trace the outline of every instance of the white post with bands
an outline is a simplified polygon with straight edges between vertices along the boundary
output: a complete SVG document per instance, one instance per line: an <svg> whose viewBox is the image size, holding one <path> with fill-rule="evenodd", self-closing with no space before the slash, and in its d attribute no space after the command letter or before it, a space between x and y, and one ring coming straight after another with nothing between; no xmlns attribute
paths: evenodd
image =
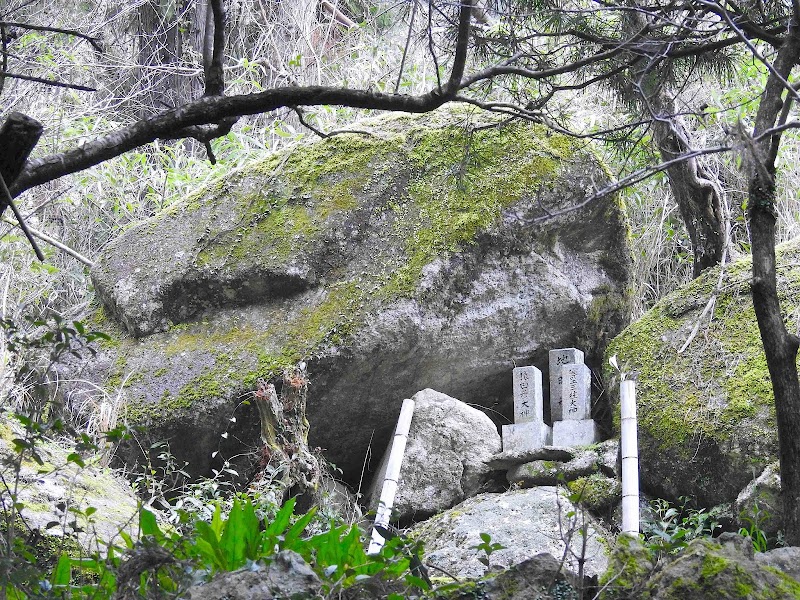
<svg viewBox="0 0 800 600"><path fill-rule="evenodd" d="M638 536L640 528L639 503L639 481L638 458L637 426L635 382L630 380L621 381L620 393L621 397L621 446L622 468L622 533Z"/></svg>
<svg viewBox="0 0 800 600"><path fill-rule="evenodd" d="M407 441L416 401L412 399L405 399L402 405L390 451L386 472L375 519L375 526L388 527L391 515ZM368 554L378 554L386 541L373 526L370 544L368 550Z"/></svg>

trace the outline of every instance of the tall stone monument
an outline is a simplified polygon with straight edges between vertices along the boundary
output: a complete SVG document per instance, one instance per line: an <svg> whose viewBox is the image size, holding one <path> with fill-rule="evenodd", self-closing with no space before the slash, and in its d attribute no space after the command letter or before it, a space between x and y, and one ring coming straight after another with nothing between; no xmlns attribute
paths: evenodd
<svg viewBox="0 0 800 600"><path fill-rule="evenodd" d="M571 446L588 445L599 441L599 435L596 424L591 416L591 370L583 363L584 353L574 348L550 350L550 381L553 446Z"/></svg>
<svg viewBox="0 0 800 600"><path fill-rule="evenodd" d="M552 443L552 429L544 422L543 409L542 373L538 368L531 366L514 368L513 373L514 408L514 424L502 426L503 452L522 452L535 450Z"/></svg>

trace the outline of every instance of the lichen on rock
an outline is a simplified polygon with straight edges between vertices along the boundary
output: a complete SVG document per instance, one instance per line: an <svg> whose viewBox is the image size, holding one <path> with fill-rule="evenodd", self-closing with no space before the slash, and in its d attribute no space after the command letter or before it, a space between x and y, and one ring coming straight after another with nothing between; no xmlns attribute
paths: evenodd
<svg viewBox="0 0 800 600"><path fill-rule="evenodd" d="M708 270L699 278L665 298L612 341L606 353L607 358L615 355L623 370L636 379L638 408L641 474L645 489L658 496L674 499L682 495L692 496L706 507L734 501L741 490L777 458L777 432L772 388L750 295L751 259L745 259L732 264ZM779 246L777 253L778 288L782 307L790 328L797 326L800 309L800 239ZM606 381L614 381L618 374L607 365ZM713 296L713 310L702 313ZM724 270L719 288L720 269Z"/></svg>
<svg viewBox="0 0 800 600"><path fill-rule="evenodd" d="M329 458L348 473L359 472L371 437L381 450L403 398L429 386L474 404L511 408L510 369L514 362L545 362L547 349L586 341L587 355L597 362L605 342L624 325L630 256L624 215L613 197L570 210L607 176L584 144L524 123L502 124L468 112L444 113L421 117L396 116L368 122L372 136L341 135L268 156L172 205L168 210L127 231L108 246L91 274L109 322L119 322L119 345L103 348L92 376L107 387L127 380L125 413L130 423L146 425L153 437L170 439L172 451L196 473L209 473L212 450L220 456L241 453L241 441L258 442L253 408L240 404L261 380L273 380L300 361L308 361L310 442L329 450ZM564 214L533 226L527 221L545 212Z"/></svg>

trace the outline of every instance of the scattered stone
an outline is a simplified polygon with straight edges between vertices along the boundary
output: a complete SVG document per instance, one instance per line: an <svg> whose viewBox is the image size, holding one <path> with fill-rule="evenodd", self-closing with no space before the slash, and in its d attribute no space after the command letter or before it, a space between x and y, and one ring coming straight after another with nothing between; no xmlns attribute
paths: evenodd
<svg viewBox="0 0 800 600"><path fill-rule="evenodd" d="M505 470L518 465L536 460L545 460L566 462L572 459L576 454L576 449L550 446L545 446L532 450L504 450L500 453L493 456L487 463L487 467L496 470Z"/></svg>
<svg viewBox="0 0 800 600"><path fill-rule="evenodd" d="M563 420L563 404L562 400L563 379L562 370L563 366L570 364L583 364L584 360L584 355L583 351L573 348L563 348L549 351L549 371L550 393L551 421Z"/></svg>
<svg viewBox="0 0 800 600"><path fill-rule="evenodd" d="M588 449L579 453L571 460L567 462L562 462L539 460L512 467L507 473L507 479L510 484L525 488L536 486L551 486L556 485L560 482L566 482L598 472L599 467L597 454Z"/></svg>
<svg viewBox="0 0 800 600"><path fill-rule="evenodd" d="M393 511L394 517L402 521L423 519L449 508L480 491L489 478L492 469L485 462L501 448L501 441L495 425L489 417L480 411L456 399L431 389L426 389L412 396L416 403L401 469ZM384 479L388 453L388 449L368 493L369 505L372 510L376 509Z"/></svg>
<svg viewBox="0 0 800 600"><path fill-rule="evenodd" d="M773 540L783 528L783 503L780 496L781 490L781 482L778 461L767 466L759 477L749 483L738 496L734 505L734 513L739 527L749 528L754 524Z"/></svg>
<svg viewBox="0 0 800 600"><path fill-rule="evenodd" d="M621 503L622 495L621 481L610 478L600 473L595 473L588 476L579 477L567 483L567 487L573 496L577 496L577 503L588 510L594 515L601 517L610 521L615 507Z"/></svg>
<svg viewBox="0 0 800 600"><path fill-rule="evenodd" d="M504 548L491 554L489 562L492 569L514 565L540 553L561 557L565 555L566 546L564 539L576 531L572 520L585 515L588 521L588 535L585 541L585 574L590 576L605 571L607 563L605 542L611 535L582 511L571 503L562 490L548 486L496 494L482 494L467 500L451 509L415 526L411 534L422 541L426 550L426 562L444 569L460 578L479 578L490 569L479 560L484 554L472 548L481 543L480 532L491 534L491 542L502 544ZM579 554L584 541L581 535L573 535L570 547L575 554ZM577 573L577 562L572 553L567 553L565 569Z"/></svg>
<svg viewBox="0 0 800 600"><path fill-rule="evenodd" d="M596 449L599 459L600 470L609 477L620 479L620 464L619 447L620 443L618 439L613 438L597 444Z"/></svg>
<svg viewBox="0 0 800 600"><path fill-rule="evenodd" d="M266 567L261 567L256 570L243 570L221 574L207 584L194 586L189 589L184 596L187 600L309 600L322 597L322 584L319 578L300 555L290 550L284 550L275 555Z"/></svg>

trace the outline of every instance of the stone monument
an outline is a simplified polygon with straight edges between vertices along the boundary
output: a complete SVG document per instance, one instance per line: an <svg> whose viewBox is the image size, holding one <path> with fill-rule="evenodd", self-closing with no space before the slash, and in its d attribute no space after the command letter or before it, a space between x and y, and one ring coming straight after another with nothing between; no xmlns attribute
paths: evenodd
<svg viewBox="0 0 800 600"><path fill-rule="evenodd" d="M538 368L531 366L514 368L513 373L514 408L514 424L502 426L503 452L520 452L533 451L552 443L552 429L544 422L543 407L542 373Z"/></svg>
<svg viewBox="0 0 800 600"><path fill-rule="evenodd" d="M599 441L597 426L591 416L591 371L583 362L584 352L573 348L550 350L550 377L552 428L554 446L573 446L588 445Z"/></svg>

